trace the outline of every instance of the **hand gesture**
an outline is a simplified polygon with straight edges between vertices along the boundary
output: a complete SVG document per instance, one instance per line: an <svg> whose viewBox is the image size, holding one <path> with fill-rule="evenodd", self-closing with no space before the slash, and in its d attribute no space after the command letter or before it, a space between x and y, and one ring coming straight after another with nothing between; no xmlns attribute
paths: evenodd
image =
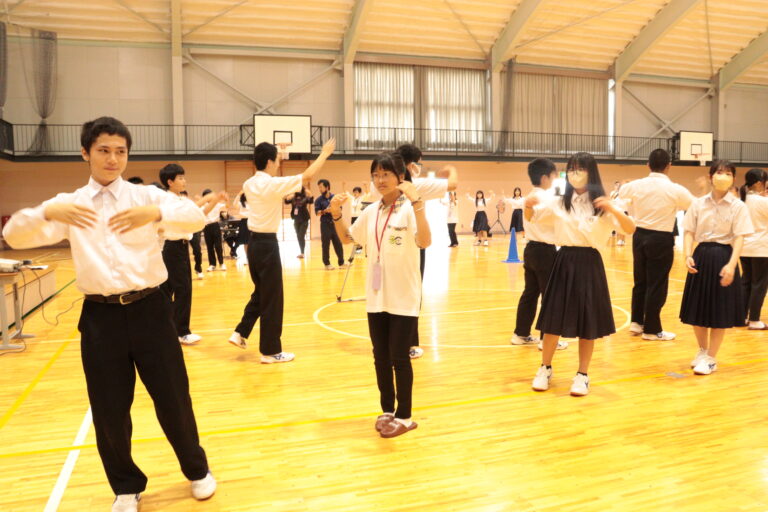
<svg viewBox="0 0 768 512"><path fill-rule="evenodd" d="M321 155L323 155L327 157L331 155L334 151L336 146L336 141L333 137L326 141L322 148L321 153Z"/></svg>
<svg viewBox="0 0 768 512"><path fill-rule="evenodd" d="M149 205L145 206L139 206L133 207L118 213L110 219L108 225L114 231L123 234L134 229L141 227L151 222L157 221L161 221L161 213L159 208L155 205Z"/></svg>
<svg viewBox="0 0 768 512"><path fill-rule="evenodd" d="M218 200L221 202L227 203L229 202L229 198L228 193L224 190L223 190L219 192L218 196Z"/></svg>
<svg viewBox="0 0 768 512"><path fill-rule="evenodd" d="M605 212L615 212L616 208L611 200L605 196L601 196L593 201L594 206L599 209Z"/></svg>
<svg viewBox="0 0 768 512"><path fill-rule="evenodd" d="M540 199L535 195L531 193L525 200L524 204L525 208L532 208L538 204L540 203Z"/></svg>
<svg viewBox="0 0 768 512"><path fill-rule="evenodd" d="M698 273L695 262L693 258L694 257L687 257L686 260L686 266L689 273L694 274Z"/></svg>
<svg viewBox="0 0 768 512"><path fill-rule="evenodd" d="M349 197L347 193L341 193L333 196L330 203L329 208L330 212L333 217L338 217L341 213L341 207L343 203L347 201Z"/></svg>
<svg viewBox="0 0 768 512"><path fill-rule="evenodd" d="M726 287L730 285L733 281L734 277L735 269L729 265L725 265L721 270L719 274L721 278L720 282L721 286Z"/></svg>
<svg viewBox="0 0 768 512"><path fill-rule="evenodd" d="M73 226L81 228L92 227L97 220L97 213L89 208L71 203L52 203L47 205L44 211L45 220L61 222Z"/></svg>
<svg viewBox="0 0 768 512"><path fill-rule="evenodd" d="M404 194L405 194L407 199L413 203L414 202L421 200L419 193L413 183L408 181L404 181L396 187Z"/></svg>

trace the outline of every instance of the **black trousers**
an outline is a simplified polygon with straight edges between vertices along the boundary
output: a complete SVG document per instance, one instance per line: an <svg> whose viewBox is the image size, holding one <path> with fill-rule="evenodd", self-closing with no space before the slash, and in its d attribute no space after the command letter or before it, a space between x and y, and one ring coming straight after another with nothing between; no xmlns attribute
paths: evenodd
<svg viewBox="0 0 768 512"><path fill-rule="evenodd" d="M81 333L81 354L96 435L97 447L111 487L115 494L131 494L143 492L146 488L147 478L134 462L131 455L132 425L130 411L133 398L137 371L154 403L157 418L179 461L183 474L190 480L203 479L209 471L206 456L200 443L189 391L189 383L182 352L171 318L171 306L165 293L157 292L129 305L107 304L84 300L78 327Z"/></svg>
<svg viewBox="0 0 768 512"><path fill-rule="evenodd" d="M190 324L192 293L192 283L188 243L185 239L176 241L165 241L162 252L162 256L168 273L168 280L161 285L162 290L172 302L173 322L176 328L178 336L184 336L190 334Z"/></svg>
<svg viewBox="0 0 768 512"><path fill-rule="evenodd" d="M741 257L742 275L742 281L744 301L746 307L745 316L750 321L759 321L761 311L768 287L768 258L764 257Z"/></svg>
<svg viewBox="0 0 768 512"><path fill-rule="evenodd" d="M301 254L304 254L306 241L305 238L309 223L309 219L305 219L296 218L294 221L294 226L300 248Z"/></svg>
<svg viewBox="0 0 768 512"><path fill-rule="evenodd" d="M218 223L214 222L205 225L203 232L205 241L207 248L208 261L210 266L217 266L217 258L220 265L224 263L222 241L222 234Z"/></svg>
<svg viewBox="0 0 768 512"><path fill-rule="evenodd" d="M368 313L369 331L373 347L374 363L379 391L382 412L389 413L394 413L396 418L407 419L411 417L412 401L413 373L409 351L414 342L418 327L417 322L418 317L402 316L384 312L380 313Z"/></svg>
<svg viewBox="0 0 768 512"><path fill-rule="evenodd" d="M244 338L249 338L256 321L260 318L260 331L259 348L261 353L265 355L273 355L282 352L281 340L284 303L282 268L277 237L275 233L252 233L247 246L247 254L249 270L251 279L254 284L254 290L246 306L241 320L235 330Z"/></svg>
<svg viewBox="0 0 768 512"><path fill-rule="evenodd" d="M448 231L451 245L458 245L458 241L456 233L456 223L449 223L447 224L448 228Z"/></svg>
<svg viewBox="0 0 768 512"><path fill-rule="evenodd" d="M339 266L343 265L344 261L343 252L343 248L340 240L332 223L321 222L322 261L325 266L330 265L330 246L332 242L337 257Z"/></svg>
<svg viewBox="0 0 768 512"><path fill-rule="evenodd" d="M202 262L201 239L201 232L197 232L193 234L190 244L192 248L194 259L195 264L194 269L196 273L202 273Z"/></svg>
<svg viewBox="0 0 768 512"><path fill-rule="evenodd" d="M529 240L524 250L524 290L519 300L516 318L516 326L514 332L519 337L529 337L536 313L539 298L546 290L557 252L555 245Z"/></svg>
<svg viewBox="0 0 768 512"><path fill-rule="evenodd" d="M645 333L656 334L662 331L660 316L661 310L666 301L668 289L668 276L673 263L674 255L674 238L671 232L654 231L642 228L637 228L633 236L633 262L634 285L632 293L632 308L631 321L643 325Z"/></svg>

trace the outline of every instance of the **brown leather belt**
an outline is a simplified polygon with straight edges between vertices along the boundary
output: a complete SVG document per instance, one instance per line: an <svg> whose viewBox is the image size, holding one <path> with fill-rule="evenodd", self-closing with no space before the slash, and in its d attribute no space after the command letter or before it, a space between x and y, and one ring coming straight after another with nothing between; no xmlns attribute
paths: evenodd
<svg viewBox="0 0 768 512"><path fill-rule="evenodd" d="M158 291L160 287L154 287L148 288L142 290L107 296L99 295L85 295L85 299L93 302L104 303L127 305L142 299L149 295Z"/></svg>

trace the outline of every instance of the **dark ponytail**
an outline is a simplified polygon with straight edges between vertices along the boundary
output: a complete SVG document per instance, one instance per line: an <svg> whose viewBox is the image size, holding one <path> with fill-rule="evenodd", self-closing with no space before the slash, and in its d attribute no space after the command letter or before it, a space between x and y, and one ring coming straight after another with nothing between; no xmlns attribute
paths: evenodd
<svg viewBox="0 0 768 512"><path fill-rule="evenodd" d="M749 189L759 182L762 182L764 186L768 178L768 174L762 169L757 168L753 168L745 174L745 184L739 189L740 195L742 201L746 201L747 193Z"/></svg>

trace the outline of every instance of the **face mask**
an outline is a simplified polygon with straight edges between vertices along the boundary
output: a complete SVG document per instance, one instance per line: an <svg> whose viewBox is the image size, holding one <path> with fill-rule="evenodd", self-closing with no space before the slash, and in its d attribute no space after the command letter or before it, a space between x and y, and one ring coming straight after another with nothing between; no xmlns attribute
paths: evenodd
<svg viewBox="0 0 768 512"><path fill-rule="evenodd" d="M583 188L587 185L588 179L588 173L583 171L577 171L566 174L568 181L575 189L579 189Z"/></svg>
<svg viewBox="0 0 768 512"><path fill-rule="evenodd" d="M724 192L728 191L731 187L733 183L733 176L726 174L715 174L712 179L714 189L720 192Z"/></svg>

